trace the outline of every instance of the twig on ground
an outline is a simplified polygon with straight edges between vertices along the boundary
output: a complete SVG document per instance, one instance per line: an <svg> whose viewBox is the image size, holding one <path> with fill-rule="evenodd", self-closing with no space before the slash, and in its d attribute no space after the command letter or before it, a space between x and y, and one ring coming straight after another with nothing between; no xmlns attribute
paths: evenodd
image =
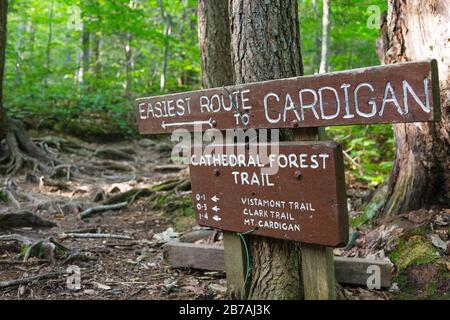
<svg viewBox="0 0 450 320"><path fill-rule="evenodd" d="M0 235L0 241L16 241L24 245L31 245L35 240L29 238L16 234L10 234L8 235Z"/></svg>
<svg viewBox="0 0 450 320"><path fill-rule="evenodd" d="M9 280L5 281L0 281L0 288L4 288L13 286L24 285L34 281L48 279L57 278L66 273L64 272L49 272L51 273L47 273L35 276L28 277L20 279Z"/></svg>
<svg viewBox="0 0 450 320"><path fill-rule="evenodd" d="M81 219L85 219L90 217L96 214L110 210L118 210L123 208L127 206L129 202L123 202L119 203L110 205L104 205L91 208L88 209L79 214L79 218Z"/></svg>
<svg viewBox="0 0 450 320"><path fill-rule="evenodd" d="M133 238L129 236L123 235L114 234L106 233L71 233L73 234L68 233L64 233L58 236L62 239L70 238L74 238L89 239L89 238L96 239L109 239L128 240L133 240Z"/></svg>

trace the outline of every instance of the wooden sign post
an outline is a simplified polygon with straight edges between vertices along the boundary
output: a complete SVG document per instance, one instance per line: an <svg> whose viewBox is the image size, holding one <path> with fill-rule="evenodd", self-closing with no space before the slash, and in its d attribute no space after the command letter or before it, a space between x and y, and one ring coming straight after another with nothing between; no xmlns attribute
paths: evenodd
<svg viewBox="0 0 450 320"><path fill-rule="evenodd" d="M235 151L240 146L236 145L226 152L219 152L224 146L215 146L214 151L192 155L190 159L192 189L197 221L201 225L242 233L251 230L256 235L302 242L302 263L305 299L335 299L335 286L332 247L345 244L348 237L348 220L343 165L340 147L333 143L312 141L301 142L278 143L279 151L269 154L267 162L262 162L247 151ZM430 60L352 70L341 72L269 81L153 97L137 99L136 104L137 123L141 134L169 133L181 128L191 131L204 131L208 129L220 129L302 128L337 125L438 121L440 116L439 82L436 60ZM278 167L275 173L268 175L263 170ZM238 266L243 270L236 276L242 278L244 266ZM258 148L268 146L257 143ZM319 140L315 135L309 140Z"/></svg>

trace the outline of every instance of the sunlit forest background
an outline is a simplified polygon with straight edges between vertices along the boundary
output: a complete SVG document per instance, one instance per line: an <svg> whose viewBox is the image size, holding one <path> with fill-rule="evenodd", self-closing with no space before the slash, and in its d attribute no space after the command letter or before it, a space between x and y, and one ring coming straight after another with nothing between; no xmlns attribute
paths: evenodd
<svg viewBox="0 0 450 320"><path fill-rule="evenodd" d="M82 0L10 0L9 23L5 83L5 106L9 115L22 120L29 129L48 130L77 136L83 139L105 141L137 137L133 111L134 99L140 96L149 96L164 93L200 89L200 54L198 43L196 8L198 1L190 0ZM371 16L368 7L376 4L382 11L386 10L386 0L361 1L351 0L338 0L331 3L331 25L329 71L336 71L380 64L375 48L379 28L370 28L367 23ZM344 148L346 163L356 182L368 183L374 186L384 181L389 175L393 156L393 139L390 125L336 127L327 129L329 137L342 143ZM303 58L306 75L317 73L320 65L322 1L299 0L299 8Z"/></svg>

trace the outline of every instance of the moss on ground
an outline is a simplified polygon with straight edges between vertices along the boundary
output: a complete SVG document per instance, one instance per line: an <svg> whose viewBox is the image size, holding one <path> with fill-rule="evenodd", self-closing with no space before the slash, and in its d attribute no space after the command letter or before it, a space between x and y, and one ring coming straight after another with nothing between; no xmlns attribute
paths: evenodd
<svg viewBox="0 0 450 320"><path fill-rule="evenodd" d="M152 187L152 190L156 192L154 195L150 197L151 209L154 210L161 211L172 219L176 229L181 231L194 220L195 214L191 195L184 192L191 189L191 185L189 179L170 179Z"/></svg>
<svg viewBox="0 0 450 320"><path fill-rule="evenodd" d="M419 265L429 263L437 259L439 257L436 255L437 251L423 236L415 235L406 240L400 240L397 245L395 249L390 254L390 258L394 263L399 273L403 271L411 265Z"/></svg>
<svg viewBox="0 0 450 320"><path fill-rule="evenodd" d="M446 265L446 257L440 256L437 249L430 243L426 236L427 232L427 227L420 227L415 230L409 238L399 240L395 249L389 255L396 267L397 273L394 280L401 290L393 295L397 299L426 299L449 300L450 274Z"/></svg>
<svg viewBox="0 0 450 320"><path fill-rule="evenodd" d="M8 203L8 200L6 195L1 190L0 192L0 203Z"/></svg>

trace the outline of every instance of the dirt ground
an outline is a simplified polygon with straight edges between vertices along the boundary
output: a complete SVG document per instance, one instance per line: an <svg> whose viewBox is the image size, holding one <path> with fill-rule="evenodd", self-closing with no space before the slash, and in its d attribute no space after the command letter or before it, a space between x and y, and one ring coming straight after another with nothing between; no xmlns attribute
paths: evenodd
<svg viewBox="0 0 450 320"><path fill-rule="evenodd" d="M178 178L188 173L180 168L165 169L160 166L169 164L168 149L165 142L155 142L147 139L143 141L130 141L105 145L82 143L88 149L75 152L60 152L60 159L78 169L94 164L99 168L90 174L51 179L38 173L34 175L31 170L11 179L0 178L0 186L27 196L15 202L0 202L0 213L12 211L29 210L48 220L55 222L58 226L51 228L35 228L25 227L0 230L0 236L18 234L34 241L50 238L70 250L53 256L41 254L23 261L23 248L14 241L0 241L0 282L55 272L61 273L48 279L36 280L23 285L0 288L0 299L226 299L226 280L223 272L209 272L187 269L171 269L163 260L163 242L156 240L153 236L172 227L181 234L189 231L196 225L193 217L179 219L160 210L152 210L147 197L137 199L125 208L96 215L88 219L79 219L79 212L100 205L93 200L100 195L110 196L136 188L147 188L172 178ZM388 291L374 291L350 286L342 289L346 299L391 299ZM120 150L129 155L130 159L99 160L95 153L104 148ZM81 289L68 288L67 283L69 275L64 273L70 265L80 267ZM70 238L67 234L93 233L124 236L128 239ZM110 164L120 164L115 167Z"/></svg>

